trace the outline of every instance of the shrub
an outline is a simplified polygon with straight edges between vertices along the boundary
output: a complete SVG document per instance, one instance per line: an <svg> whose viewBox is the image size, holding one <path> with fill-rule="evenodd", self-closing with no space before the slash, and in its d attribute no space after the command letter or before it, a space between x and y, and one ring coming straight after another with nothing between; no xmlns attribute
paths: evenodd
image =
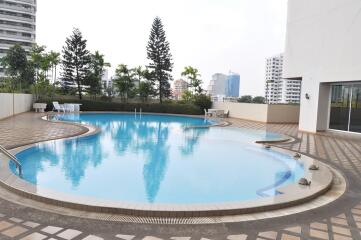
<svg viewBox="0 0 361 240"><path fill-rule="evenodd" d="M192 104L165 103L161 104L157 103L121 103L100 101L82 100L63 99L61 100L50 100L46 101L48 104L47 110L51 111L53 107L52 102L57 101L62 104L63 103L77 103L82 104L81 109L83 111L105 111L113 112L111 111L130 112L134 112L135 108L139 111L140 107L143 112L156 113L182 114L197 115L203 114L203 110L197 106Z"/></svg>
<svg viewBox="0 0 361 240"><path fill-rule="evenodd" d="M203 94L196 94L198 95L194 95L194 99L193 101L196 106L198 106L203 112L203 109L207 109L207 110L211 108L212 106L212 102L210 96Z"/></svg>

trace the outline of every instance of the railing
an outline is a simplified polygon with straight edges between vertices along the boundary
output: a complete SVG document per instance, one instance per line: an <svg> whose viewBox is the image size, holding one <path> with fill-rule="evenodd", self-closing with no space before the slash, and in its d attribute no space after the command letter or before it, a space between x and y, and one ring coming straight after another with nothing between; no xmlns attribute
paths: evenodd
<svg viewBox="0 0 361 240"><path fill-rule="evenodd" d="M1 152L12 160L15 164L19 172L20 177L22 174L22 167L20 163L17 158L2 146L0 144L0 152Z"/></svg>

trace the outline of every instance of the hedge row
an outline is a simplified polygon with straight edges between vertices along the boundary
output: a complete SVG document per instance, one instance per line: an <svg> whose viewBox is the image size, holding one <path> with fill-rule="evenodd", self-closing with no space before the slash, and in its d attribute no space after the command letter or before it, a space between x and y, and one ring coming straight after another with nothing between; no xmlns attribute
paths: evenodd
<svg viewBox="0 0 361 240"><path fill-rule="evenodd" d="M190 104L168 103L158 104L160 103L120 103L99 101L83 100L67 100L61 99L63 100L49 100L44 102L48 103L47 111L51 111L53 107L52 102L57 101L61 104L66 103L77 103L82 104L81 109L83 111L108 111L110 112L114 111L129 112L134 112L135 108L139 111L140 107L143 112L156 113L182 114L195 115L199 115L203 114L203 110L201 110L198 106Z"/></svg>

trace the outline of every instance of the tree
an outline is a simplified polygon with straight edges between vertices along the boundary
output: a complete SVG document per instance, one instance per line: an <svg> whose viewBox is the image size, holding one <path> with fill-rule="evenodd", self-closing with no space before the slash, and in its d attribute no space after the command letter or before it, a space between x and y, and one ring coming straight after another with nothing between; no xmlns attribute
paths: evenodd
<svg viewBox="0 0 361 240"><path fill-rule="evenodd" d="M139 97L141 98L143 102L146 102L148 99L153 93L153 88L150 81L141 81L138 88Z"/></svg>
<svg viewBox="0 0 361 240"><path fill-rule="evenodd" d="M202 85L202 81L200 78L201 75L199 74L198 69L188 66L187 68L186 66L184 70L181 74L182 76L187 77L189 87L193 89L193 93L196 94L200 94L203 92Z"/></svg>
<svg viewBox="0 0 361 240"><path fill-rule="evenodd" d="M238 102L243 103L252 103L253 98L251 98L253 97L249 95L245 95L241 97L238 99Z"/></svg>
<svg viewBox="0 0 361 240"><path fill-rule="evenodd" d="M260 96L257 96L253 98L253 103L261 104L265 104L266 100L264 97Z"/></svg>
<svg viewBox="0 0 361 240"><path fill-rule="evenodd" d="M122 99L126 102L128 101L128 98L132 97L134 94L134 81L133 76L130 69L128 69L127 65L122 64L118 66L116 70L115 75L114 83Z"/></svg>
<svg viewBox="0 0 361 240"><path fill-rule="evenodd" d="M82 34L79 29L74 29L72 35L66 39L66 42L62 52L63 54L62 66L63 70L62 77L62 88L65 93L70 93L73 85L76 84L78 93L79 99L82 99L82 95L84 83L86 79L89 75L89 65L91 60L89 51L86 48L87 44L87 40L83 39Z"/></svg>
<svg viewBox="0 0 361 240"><path fill-rule="evenodd" d="M49 55L48 53L49 61L51 66L52 76L51 82L54 83L56 83L57 79L57 67L60 63L60 53L52 51L50 51Z"/></svg>
<svg viewBox="0 0 361 240"><path fill-rule="evenodd" d="M90 69L89 74L87 78L87 82L86 82L89 87L88 92L96 98L96 94L101 94L102 88L102 77L104 73L105 69L105 67L111 67L110 63L105 62L104 55L99 53L99 51L96 51L95 54L92 54L90 59Z"/></svg>
<svg viewBox="0 0 361 240"><path fill-rule="evenodd" d="M191 92L187 90L188 91L184 91L182 95L182 100L183 100L188 103L192 102L194 98L194 95L191 93L193 92Z"/></svg>
<svg viewBox="0 0 361 240"><path fill-rule="evenodd" d="M23 86L21 85L26 85L31 84L33 79L22 79L21 75L22 76L26 70L28 66L27 55L25 50L19 45L15 45L9 49L7 53L1 60L1 64L4 69L5 69L5 73L11 77L11 87L13 91L18 87L21 91Z"/></svg>
<svg viewBox="0 0 361 240"><path fill-rule="evenodd" d="M147 58L151 61L148 67L152 70L153 81L157 83L157 94L159 97L160 103L162 103L164 98L168 98L171 96L170 83L172 79L171 73L173 68L172 58L168 41L166 40L166 36L162 22L160 18L156 17L153 22L153 23L147 47Z"/></svg>

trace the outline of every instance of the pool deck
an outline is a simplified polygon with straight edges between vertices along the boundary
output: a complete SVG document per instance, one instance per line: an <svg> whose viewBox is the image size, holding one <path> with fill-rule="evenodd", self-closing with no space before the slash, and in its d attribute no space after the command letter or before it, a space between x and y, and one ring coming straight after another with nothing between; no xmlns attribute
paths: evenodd
<svg viewBox="0 0 361 240"><path fill-rule="evenodd" d="M242 222L214 224L180 225L145 224L129 223L94 220L67 216L43 211L17 204L7 200L6 191L0 188L0 239L16 239L33 240L50 239L99 240L103 239L144 240L219 240L223 239L234 240L254 239L267 240L328 239L340 240L345 239L361 239L361 135L352 135L326 132L328 133L312 134L299 132L295 124L265 124L235 119L228 119L234 126L255 129L263 129L274 132L289 135L297 140L291 143L276 144L280 147L297 152L316 158L338 170L343 174L348 184L346 193L339 199L323 207L288 216L269 219ZM85 129L81 127L68 124L46 122L40 119L40 114L26 113L0 121L0 144L8 148L12 148L36 142L74 136L84 133Z"/></svg>

